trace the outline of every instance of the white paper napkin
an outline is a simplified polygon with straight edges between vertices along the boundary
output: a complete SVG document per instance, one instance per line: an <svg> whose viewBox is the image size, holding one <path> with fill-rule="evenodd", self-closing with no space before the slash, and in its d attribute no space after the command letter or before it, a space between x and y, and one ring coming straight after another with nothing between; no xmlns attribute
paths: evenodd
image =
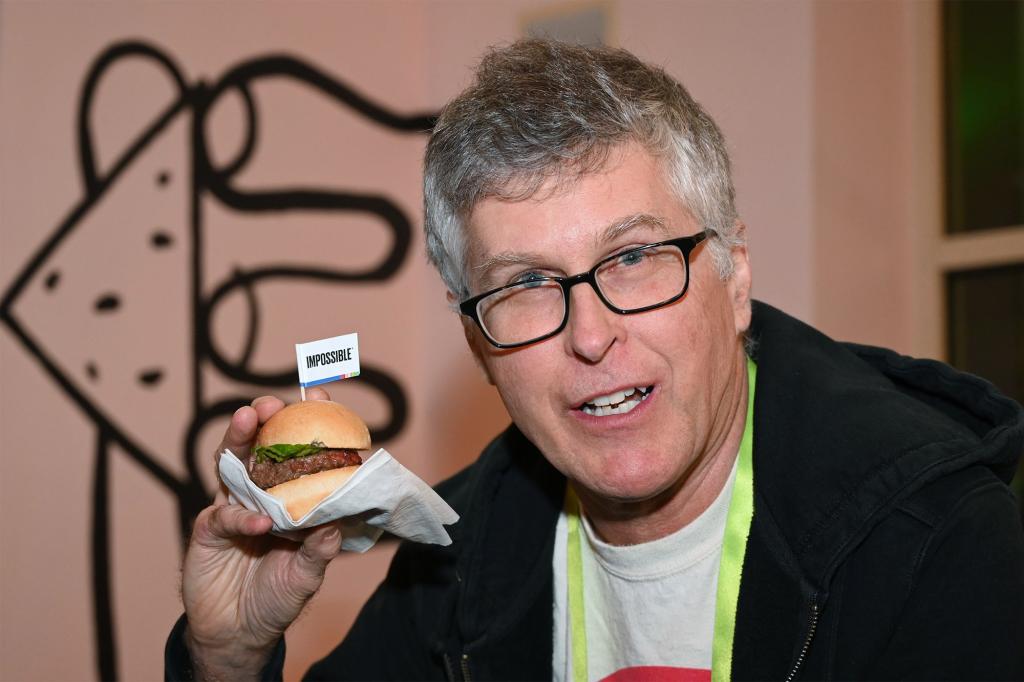
<svg viewBox="0 0 1024 682"><path fill-rule="evenodd" d="M358 471L344 484L297 521L293 521L281 502L261 489L250 480L246 467L231 450L223 450L219 460L219 475L229 490L231 500L251 510L267 514L274 522L272 533L298 540L297 530L339 520L343 536L342 550L364 552L372 547L384 531L413 541L431 544L449 545L452 541L443 526L455 523L459 518L455 511L423 481L403 466L384 449L379 449L360 466Z"/></svg>

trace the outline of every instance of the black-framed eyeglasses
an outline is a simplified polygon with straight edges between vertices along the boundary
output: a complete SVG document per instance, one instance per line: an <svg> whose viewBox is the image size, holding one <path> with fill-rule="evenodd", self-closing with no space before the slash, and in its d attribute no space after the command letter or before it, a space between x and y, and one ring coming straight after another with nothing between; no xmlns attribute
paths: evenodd
<svg viewBox="0 0 1024 682"><path fill-rule="evenodd" d="M565 277L528 274L519 281L474 296L458 304L460 312L474 320L491 344L502 349L521 347L555 336L565 328L569 316L571 288L585 282L591 286L605 306L616 313L625 315L648 311L668 305L680 299L688 290L690 253L701 243L717 234L711 229L696 234L642 246L618 253L601 260L587 272Z"/></svg>

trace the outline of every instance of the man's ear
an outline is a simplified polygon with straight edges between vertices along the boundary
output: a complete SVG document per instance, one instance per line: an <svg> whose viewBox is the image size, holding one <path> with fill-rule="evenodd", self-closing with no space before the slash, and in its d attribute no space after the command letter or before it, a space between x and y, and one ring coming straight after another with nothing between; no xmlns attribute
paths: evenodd
<svg viewBox="0 0 1024 682"><path fill-rule="evenodd" d="M470 318L460 314L459 317L462 324L465 338L477 365L490 385L496 385L484 358L482 345L487 342L481 338L481 335L476 325ZM457 304L458 300L450 291L447 294L448 303L453 306Z"/></svg>
<svg viewBox="0 0 1024 682"><path fill-rule="evenodd" d="M746 225L737 219L736 224L737 232L743 239L744 245L733 247L730 254L733 267L733 271L727 285L734 314L734 322L737 335L742 335L748 330L751 319L751 297L752 275L748 251L745 245L745 240Z"/></svg>

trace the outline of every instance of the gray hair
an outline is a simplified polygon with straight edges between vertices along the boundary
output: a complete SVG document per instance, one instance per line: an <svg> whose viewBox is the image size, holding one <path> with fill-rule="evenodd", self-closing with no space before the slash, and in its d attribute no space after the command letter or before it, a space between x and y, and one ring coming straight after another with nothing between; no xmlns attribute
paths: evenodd
<svg viewBox="0 0 1024 682"><path fill-rule="evenodd" d="M450 292L460 299L470 296L466 270L466 223L476 203L491 196L515 201L533 196L546 181L569 182L601 168L614 147L627 142L638 143L665 163L669 181L697 222L720 236L708 242L723 280L732 274L731 248L746 240L737 221L729 158L722 132L684 87L658 67L647 65L625 50L573 45L545 40L523 40L486 54L476 71L476 81L444 108L430 138L425 157L424 188L426 242L429 260L437 267Z"/></svg>

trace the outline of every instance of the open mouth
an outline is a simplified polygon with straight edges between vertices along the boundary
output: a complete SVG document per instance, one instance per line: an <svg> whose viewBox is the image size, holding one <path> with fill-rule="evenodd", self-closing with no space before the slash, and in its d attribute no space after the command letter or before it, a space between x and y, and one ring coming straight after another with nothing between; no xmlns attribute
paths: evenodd
<svg viewBox="0 0 1024 682"><path fill-rule="evenodd" d="M637 407L640 403L648 398L654 386L633 387L594 398L592 401L583 403L578 409L591 416L605 416L628 413Z"/></svg>

